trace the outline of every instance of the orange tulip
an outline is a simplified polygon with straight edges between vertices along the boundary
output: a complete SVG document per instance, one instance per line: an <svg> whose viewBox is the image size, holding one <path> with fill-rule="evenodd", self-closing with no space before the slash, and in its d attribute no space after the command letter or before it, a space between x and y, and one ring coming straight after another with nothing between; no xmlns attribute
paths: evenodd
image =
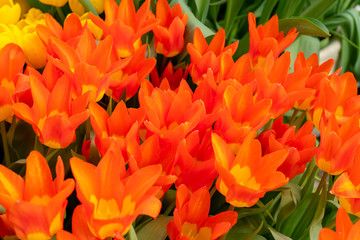
<svg viewBox="0 0 360 240"><path fill-rule="evenodd" d="M320 230L319 236L319 240L348 240L359 239L360 237L360 221L357 221L354 225L352 222L345 209L341 207L338 210L336 217L336 232L328 228L324 228Z"/></svg>
<svg viewBox="0 0 360 240"><path fill-rule="evenodd" d="M167 57L172 57L177 55L183 50L184 46L184 36L185 28L188 18L187 14L183 14L181 9L181 5L177 4L170 8L169 3L165 0L158 0L156 6L156 18L160 20L160 23L153 29L155 40L155 48L156 52L161 54Z"/></svg>
<svg viewBox="0 0 360 240"><path fill-rule="evenodd" d="M275 189L284 185L288 182L288 178L281 172L277 170L285 160L288 155L288 151L284 149L279 150L262 156L261 146L260 142L254 138L257 132L252 132L247 136L237 152L235 156L229 145L220 137L215 133L212 134L212 143L216 159L215 166L219 174L216 184L217 190L226 197L226 201L236 207L251 207L268 191Z"/></svg>
<svg viewBox="0 0 360 240"><path fill-rule="evenodd" d="M88 111L85 110L88 100L88 94L83 95L75 100L71 100L70 91L71 90L69 81L65 78L60 78L56 83L51 93L40 81L35 74L30 74L30 81L31 91L34 104L30 107L24 103L17 103L13 105L13 110L16 116L26 121L31 124L35 132L39 137L40 142L52 148L65 148L75 140L75 131L77 127L89 117Z"/></svg>
<svg viewBox="0 0 360 240"><path fill-rule="evenodd" d="M145 58L146 54L146 45L143 45L134 51L133 55L129 58L122 60L127 61L127 65L124 68L110 75L110 85L108 90L107 95L111 96L115 101L119 101L121 97L124 92L126 93L126 100L132 97L137 93L141 83L150 73L156 64L156 60L153 58Z"/></svg>
<svg viewBox="0 0 360 240"><path fill-rule="evenodd" d="M273 58L277 58L287 47L291 45L296 38L298 34L295 28L289 31L285 37L283 32L279 32L278 18L276 14L264 25L260 25L256 27L256 18L253 13L249 13L248 18L250 38L250 46L249 53L251 57L252 61L252 66L254 66L259 62L263 61L270 53Z"/></svg>
<svg viewBox="0 0 360 240"><path fill-rule="evenodd" d="M11 226L11 225L7 219L6 214L0 214L0 237L4 239L6 237L14 236L16 234Z"/></svg>
<svg viewBox="0 0 360 240"><path fill-rule="evenodd" d="M178 69L174 71L174 68L171 62L172 61L170 61L161 74L161 76L159 76L159 74L156 68L153 69L151 73L151 83L152 83L154 87L160 87L160 86L166 78L166 80L168 85L171 90L176 90L179 86L182 79L187 79L188 73L188 68L186 65L185 69L179 68Z"/></svg>
<svg viewBox="0 0 360 240"><path fill-rule="evenodd" d="M176 207L174 211L174 219L168 224L167 229L170 240L181 239L208 240L214 240L227 233L237 220L237 212L233 211L226 211L214 216L208 217L208 215L210 208L210 195L206 187L201 188L192 193L187 189L185 185L180 185L177 190L176 195Z"/></svg>
<svg viewBox="0 0 360 240"><path fill-rule="evenodd" d="M330 192L335 195L339 200L341 206L345 208L347 212L360 216L360 191L359 187L360 181L359 175L360 165L360 152L358 148L353 165L348 170L344 172L338 177L333 186Z"/></svg>
<svg viewBox="0 0 360 240"><path fill-rule="evenodd" d="M92 14L89 15L91 19L96 25L102 29L105 37L111 35L114 41L114 47L119 58L123 58L131 56L142 44L141 40L141 36L147 32L152 30L158 22L158 20L150 16L153 14L150 11L150 0L146 0L136 12L133 0L122 0L118 6L115 0L105 0L104 3L105 21L98 17Z"/></svg>
<svg viewBox="0 0 360 240"><path fill-rule="evenodd" d="M341 173L351 167L355 158L356 152L360 145L360 137L359 116L358 114L354 115L341 125L338 122L334 114L332 114L327 123L325 119L323 119L320 124L320 143L316 157L316 163L319 168L324 171L328 173L333 175L337 175Z"/></svg>
<svg viewBox="0 0 360 240"><path fill-rule="evenodd" d="M95 133L95 143L101 155L104 156L106 152L114 142L118 142L120 148L121 148L123 156L128 160L128 155L133 155L136 159L140 151L139 148L139 127L142 123L145 113L142 109L127 109L124 102L120 100L110 117L105 110L96 103L90 103L89 106L91 124Z"/></svg>
<svg viewBox="0 0 360 240"><path fill-rule="evenodd" d="M177 92L170 90L164 90L157 88L155 88L146 93L145 89L147 84L143 84L139 94L140 107L145 108L146 116L144 123L148 131L148 135L156 134L161 138L167 139L175 142L187 136L199 123L205 116L205 108L202 100L197 100L193 102L192 97L192 91L186 82L183 79Z"/></svg>
<svg viewBox="0 0 360 240"><path fill-rule="evenodd" d="M15 100L19 101L20 99L14 95L22 88L29 89L28 84L24 78L19 76L22 74L25 61L24 53L22 52L21 48L14 44L8 44L0 50L0 62L2 63L1 67L0 76L1 81L0 82L0 121L7 120L11 118L13 114L12 105Z"/></svg>
<svg viewBox="0 0 360 240"><path fill-rule="evenodd" d="M190 191L194 192L200 188L205 186L208 189L210 189L212 185L214 180L218 174L215 168L215 159L211 143L210 132L207 132L204 137L201 138L199 131L193 131L187 138L180 141L176 152L175 159L175 163L174 170L177 176L177 179L174 186L178 186L184 184Z"/></svg>
<svg viewBox="0 0 360 240"><path fill-rule="evenodd" d="M272 115L270 111L272 100L265 98L261 100L257 100L253 90L249 84L243 86L239 85L237 90L234 86L228 86L223 94L225 108L220 114L220 119L215 123L214 130L220 133L223 138L228 142L235 143L241 143L246 136L252 131L256 131L263 127L270 119Z"/></svg>
<svg viewBox="0 0 360 240"><path fill-rule="evenodd" d="M71 194L75 187L75 183L73 179L68 179L64 181L64 164L59 156L56 166L56 173L57 177L53 180L51 173L45 158L39 152L32 151L26 160L26 169L25 180L4 166L0 165L0 198L0 203L6 210L6 217L17 236L21 239L51 239L56 232L62 229L65 209L67 204L66 198Z"/></svg>
<svg viewBox="0 0 360 240"><path fill-rule="evenodd" d="M72 171L77 183L76 189L78 198L82 204L79 211L82 210L82 218L84 218L91 233L96 237L102 239L109 237L115 237L119 238L126 234L132 222L136 219L138 215L147 215L156 218L160 212L161 206L161 201L154 196L160 189L153 186L161 172L161 165L148 166L137 171L125 178L126 171L125 164L120 152L115 148L111 148L100 161L97 167L93 165L75 157L70 159L70 164ZM82 231L84 226L81 222L73 222L73 232Z"/></svg>
<svg viewBox="0 0 360 240"><path fill-rule="evenodd" d="M278 169L280 171L284 173L284 175L290 179L294 178L295 176L304 172L307 163L310 162L317 152L317 148L315 146L316 140L316 136L312 134L313 126L312 121L307 121L300 129L295 132L295 126L290 127L288 124L283 124L283 117L281 116L274 122L271 129L265 132L263 132L256 138L261 142L263 154L268 154L277 150L286 149L289 153L286 159L283 163Z"/></svg>
<svg viewBox="0 0 360 240"><path fill-rule="evenodd" d="M213 72L216 82L221 82L223 74L222 68L224 67L224 60L228 57L232 57L236 50L238 46L238 42L235 42L226 47L225 47L225 33L224 29L220 29L215 35L212 40L209 46L199 28L196 28L194 32L193 43L190 43L187 45L187 49L191 58L191 62L189 66L189 71L193 82L197 84L202 80L204 73L205 75L210 67Z"/></svg>

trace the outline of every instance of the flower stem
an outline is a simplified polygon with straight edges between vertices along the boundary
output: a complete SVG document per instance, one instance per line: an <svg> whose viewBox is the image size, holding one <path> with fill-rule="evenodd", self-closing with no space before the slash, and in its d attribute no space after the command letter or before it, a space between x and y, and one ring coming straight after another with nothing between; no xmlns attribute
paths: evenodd
<svg viewBox="0 0 360 240"><path fill-rule="evenodd" d="M289 122L289 125L292 126L295 119L299 111L298 109L294 109L294 111Z"/></svg>
<svg viewBox="0 0 360 240"><path fill-rule="evenodd" d="M9 167L8 166L10 165L10 157L8 144L7 137L6 129L5 125L5 121L2 121L1 124L1 133L3 145L4 151L5 162L5 166Z"/></svg>
<svg viewBox="0 0 360 240"><path fill-rule="evenodd" d="M61 21L64 22L65 18L64 14L61 8L60 7L56 7L56 10L59 16Z"/></svg>

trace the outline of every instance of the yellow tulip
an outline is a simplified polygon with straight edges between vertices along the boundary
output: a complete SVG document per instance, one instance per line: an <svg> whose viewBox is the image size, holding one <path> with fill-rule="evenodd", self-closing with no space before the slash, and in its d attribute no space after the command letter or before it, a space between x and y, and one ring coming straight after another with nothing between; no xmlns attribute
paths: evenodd
<svg viewBox="0 0 360 240"><path fill-rule="evenodd" d="M83 5L78 1L80 0L69 0L69 5L72 11L73 12L77 14L79 16L83 15L85 13L85 9ZM90 0L91 3L94 7L97 13L100 14L104 11L104 0Z"/></svg>
<svg viewBox="0 0 360 240"><path fill-rule="evenodd" d="M4 0L0 1L0 23L5 24L15 24L19 21L21 14L21 9L20 5L16 3L14 4L13 0Z"/></svg>
<svg viewBox="0 0 360 240"><path fill-rule="evenodd" d="M81 24L84 26L86 23L87 25L87 26L91 32L95 37L98 40L100 40L103 34L103 30L92 22L89 16L89 14L88 12L84 14L80 17Z"/></svg>
<svg viewBox="0 0 360 240"><path fill-rule="evenodd" d="M67 0L39 0L40 2L45 4L50 5L57 7L61 7L65 5L67 2Z"/></svg>

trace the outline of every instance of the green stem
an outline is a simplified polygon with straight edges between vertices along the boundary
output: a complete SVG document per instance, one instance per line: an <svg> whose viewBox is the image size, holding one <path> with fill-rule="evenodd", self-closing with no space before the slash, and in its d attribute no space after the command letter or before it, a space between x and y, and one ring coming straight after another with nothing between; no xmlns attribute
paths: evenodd
<svg viewBox="0 0 360 240"><path fill-rule="evenodd" d="M56 10L59 16L61 21L64 22L65 21L65 17L63 12L61 8L60 7L56 7Z"/></svg>
<svg viewBox="0 0 360 240"><path fill-rule="evenodd" d="M212 197L216 191L217 189L216 190L216 185L214 185L211 190L210 193L210 198L212 198Z"/></svg>
<svg viewBox="0 0 360 240"><path fill-rule="evenodd" d="M168 216L173 210L175 206L175 205L176 204L174 200L173 202L171 202L167 208L164 213L164 215Z"/></svg>
<svg viewBox="0 0 360 240"><path fill-rule="evenodd" d="M61 149L55 149L49 148L48 152L46 156L46 159L49 163L49 160Z"/></svg>
<svg viewBox="0 0 360 240"><path fill-rule="evenodd" d="M296 125L296 131L301 127L302 123L304 120L306 115L306 111L303 111L299 117L295 120L294 125L295 127Z"/></svg>
<svg viewBox="0 0 360 240"><path fill-rule="evenodd" d="M323 174L320 182L314 195L315 196L319 194L324 185L325 183L326 185L327 178L329 174L326 172L323 173Z"/></svg>
<svg viewBox="0 0 360 240"><path fill-rule="evenodd" d="M88 0L79 0L79 1L84 7L87 12L89 12L89 11L93 13L95 16L99 16L91 2Z"/></svg>
<svg viewBox="0 0 360 240"><path fill-rule="evenodd" d="M314 160L312 160L309 164L301 178L298 183L299 186L302 186L304 182L310 171L314 168L315 164Z"/></svg>
<svg viewBox="0 0 360 240"><path fill-rule="evenodd" d="M8 144L7 137L6 129L5 125L5 121L2 121L1 124L1 131L3 146L4 149L5 165L6 166L8 167L10 164L10 157Z"/></svg>
<svg viewBox="0 0 360 240"><path fill-rule="evenodd" d="M113 109L113 100L111 96L109 98L108 108L107 106L107 112L109 116L111 116Z"/></svg>
<svg viewBox="0 0 360 240"><path fill-rule="evenodd" d="M303 194L306 194L308 191L313 179L314 179L315 176L318 170L317 166L315 166L312 171L309 177L308 177L304 187L303 188Z"/></svg>
<svg viewBox="0 0 360 240"><path fill-rule="evenodd" d="M294 109L294 111L289 122L289 125L292 126L295 119L299 111L298 109Z"/></svg>
<svg viewBox="0 0 360 240"><path fill-rule="evenodd" d="M268 121L264 127L262 132L265 132L271 129L272 125L273 125L274 119L272 119Z"/></svg>

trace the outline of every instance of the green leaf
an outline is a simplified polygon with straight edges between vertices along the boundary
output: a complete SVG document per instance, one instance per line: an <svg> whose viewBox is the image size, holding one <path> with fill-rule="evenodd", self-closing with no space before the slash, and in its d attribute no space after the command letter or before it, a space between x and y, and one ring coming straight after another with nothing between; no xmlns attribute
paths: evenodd
<svg viewBox="0 0 360 240"><path fill-rule="evenodd" d="M292 240L292 239L278 232L274 229L270 227L267 229L269 229L271 233L275 240Z"/></svg>
<svg viewBox="0 0 360 240"><path fill-rule="evenodd" d="M216 33L214 31L210 29L195 17L193 13L184 0L172 0L170 4L171 7L179 3L181 5L182 11L188 15L188 22L186 27L185 36L185 44L193 41L193 34L196 27L198 27L201 31L205 38L209 36L213 35Z"/></svg>
<svg viewBox="0 0 360 240"><path fill-rule="evenodd" d="M235 25L234 26L235 17L237 16L241 9L245 1L232 0L228 0L227 2L225 16L225 23L224 28L227 36L229 35L231 30Z"/></svg>
<svg viewBox="0 0 360 240"><path fill-rule="evenodd" d="M282 187L281 190L281 200L280 205L279 205L275 214L276 224L277 224L277 228L280 229L281 225L286 218L295 210L301 198L301 188L297 185L290 182L289 183Z"/></svg>
<svg viewBox="0 0 360 240"><path fill-rule="evenodd" d="M310 240L317 240L319 237L319 233L322 228L322 219L323 221L326 206L327 198L327 185L325 184L324 183L320 197L319 203L316 210L314 218L310 226L309 233L310 231Z"/></svg>
<svg viewBox="0 0 360 240"><path fill-rule="evenodd" d="M41 3L39 0L26 0L31 6L40 10L45 13L49 12L49 11L51 7L51 6Z"/></svg>
<svg viewBox="0 0 360 240"><path fill-rule="evenodd" d="M94 7L90 1L91 0L79 0L80 3L84 6L85 10L85 11L90 12L92 12L94 15L99 16Z"/></svg>
<svg viewBox="0 0 360 240"><path fill-rule="evenodd" d="M198 11L197 12L197 18L199 19L204 23L206 19L209 8L210 0L195 0L195 3Z"/></svg>
<svg viewBox="0 0 360 240"><path fill-rule="evenodd" d="M165 240L167 236L167 224L174 218L171 216L167 216L161 215L155 219L147 224L142 228L138 232L137 236L139 240L150 240L154 239L161 240Z"/></svg>
<svg viewBox="0 0 360 240"><path fill-rule="evenodd" d="M337 0L317 0L313 2L312 2L307 9L306 9L299 15L302 17L307 17L318 18L324 14L327 11L332 8L332 7Z"/></svg>
<svg viewBox="0 0 360 240"><path fill-rule="evenodd" d="M132 224L129 230L128 237L129 240L138 240L138 238L134 228Z"/></svg>
<svg viewBox="0 0 360 240"><path fill-rule="evenodd" d="M304 35L316 36L321 37L328 37L330 36L329 31L325 25L323 23L316 19L312 18L289 18L285 19L280 19L279 22L279 28L281 31L288 32L291 28L296 28L299 33L299 34Z"/></svg>
<svg viewBox="0 0 360 240"><path fill-rule="evenodd" d="M264 222L261 215L259 214L260 215L256 215L240 219L238 221L235 226L233 226L227 234L225 239L228 240L243 240L256 239L257 233L262 229Z"/></svg>
<svg viewBox="0 0 360 240"><path fill-rule="evenodd" d="M280 0L276 10L277 10L277 15L278 13L279 18L286 18L292 16L293 14L296 10L300 3L304 1L302 0L294 0L290 1L288 0Z"/></svg>
<svg viewBox="0 0 360 240"><path fill-rule="evenodd" d="M289 47L285 50L290 52L291 62L291 66L290 71L291 73L293 69L293 65L298 53L301 51L304 52L305 57L308 58L311 54L315 53L319 54L320 48L320 42L318 38L305 35L301 35L295 40L293 44L289 46Z"/></svg>
<svg viewBox="0 0 360 240"><path fill-rule="evenodd" d="M238 213L238 219L243 218L248 216L257 215L264 212L270 208L272 204L273 201L271 201L262 207L258 208L237 208L236 210Z"/></svg>
<svg viewBox="0 0 360 240"><path fill-rule="evenodd" d="M259 22L259 24L263 24L267 22L272 14L272 12L278 1L279 0L266 0L265 4L262 11Z"/></svg>

